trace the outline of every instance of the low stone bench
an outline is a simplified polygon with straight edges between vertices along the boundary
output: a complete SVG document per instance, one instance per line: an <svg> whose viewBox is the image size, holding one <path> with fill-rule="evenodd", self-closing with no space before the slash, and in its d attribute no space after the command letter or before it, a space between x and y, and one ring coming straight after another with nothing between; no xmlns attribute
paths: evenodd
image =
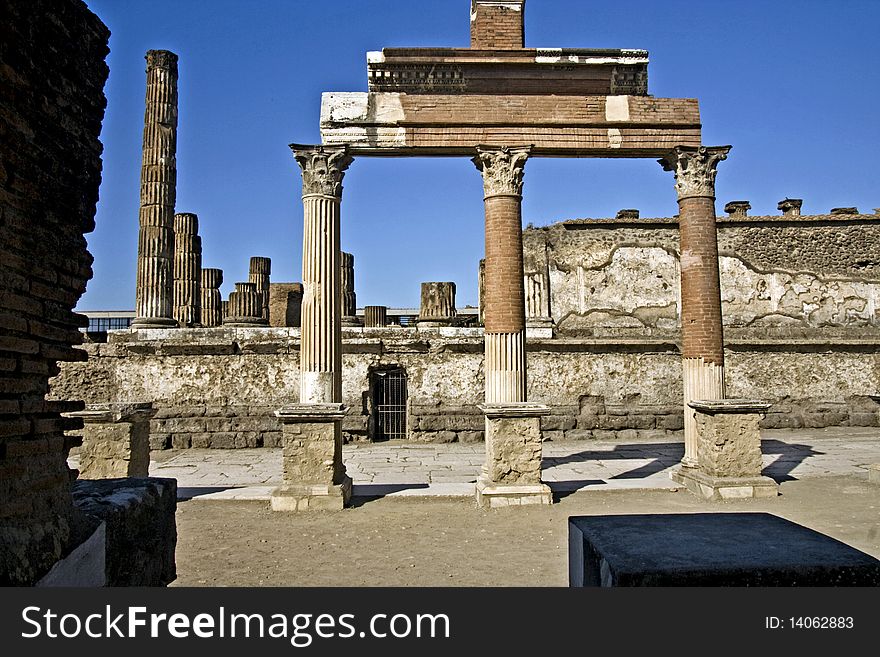
<svg viewBox="0 0 880 657"><path fill-rule="evenodd" d="M575 516L569 518L569 585L573 587L599 586L880 586L880 560L828 536L771 514L761 513L700 513L602 516Z"/></svg>

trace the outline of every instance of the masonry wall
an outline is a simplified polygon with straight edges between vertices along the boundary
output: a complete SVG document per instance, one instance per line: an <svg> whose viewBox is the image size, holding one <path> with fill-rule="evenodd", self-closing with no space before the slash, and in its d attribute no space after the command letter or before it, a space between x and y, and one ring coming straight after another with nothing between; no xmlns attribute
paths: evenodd
<svg viewBox="0 0 880 657"><path fill-rule="evenodd" d="M77 421L61 419L60 412L82 409L79 393L58 401L45 401L49 378L58 372L57 361L81 361L86 353L70 346L80 343L84 318L71 312L91 275L91 260L83 234L93 230L101 168L99 135L105 106L103 87L109 71L104 61L110 32L79 0L0 0L2 23L0 43L0 357L0 585L28 585L39 579L67 548L75 520L64 430L78 427Z"/></svg>
<svg viewBox="0 0 880 657"><path fill-rule="evenodd" d="M880 215L818 215L793 218L773 217L719 218L718 233L724 327L741 329L753 337L822 332L838 328L848 328L850 337L866 332L873 335L880 325ZM577 335L677 335L679 322L679 247L677 222L673 219L647 219L639 220L577 220L524 230L525 274L545 274L549 280L551 314L561 334Z"/></svg>
<svg viewBox="0 0 880 657"><path fill-rule="evenodd" d="M88 362L67 364L52 384L52 394L60 399L85 396L86 402L151 401L158 410L151 426L152 448L279 446L280 426L271 413L284 404L299 400L298 329L186 329L111 333L110 343L84 345L90 356ZM668 435L677 438L682 425L681 368L677 344L668 339L579 337L529 340L529 399L550 405L553 413L543 421L547 439L630 438ZM344 329L343 397L350 410L342 425L347 441L369 438L370 371L391 366L403 366L408 379L409 434L412 441L467 442L483 440L484 417L477 407L483 398L483 346L481 329L360 329ZM836 338L827 339L729 340L726 356L729 396L761 398L773 402L765 427L877 426L880 395L880 340Z"/></svg>

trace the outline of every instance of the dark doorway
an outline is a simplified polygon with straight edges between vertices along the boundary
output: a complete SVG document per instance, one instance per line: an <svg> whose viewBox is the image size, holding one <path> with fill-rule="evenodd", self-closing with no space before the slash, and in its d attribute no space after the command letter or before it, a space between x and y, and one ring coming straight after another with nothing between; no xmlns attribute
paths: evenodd
<svg viewBox="0 0 880 657"><path fill-rule="evenodd" d="M372 411L370 420L371 438L375 441L407 438L407 381L405 369L401 367L391 367L372 371L370 375L370 387L372 406Z"/></svg>

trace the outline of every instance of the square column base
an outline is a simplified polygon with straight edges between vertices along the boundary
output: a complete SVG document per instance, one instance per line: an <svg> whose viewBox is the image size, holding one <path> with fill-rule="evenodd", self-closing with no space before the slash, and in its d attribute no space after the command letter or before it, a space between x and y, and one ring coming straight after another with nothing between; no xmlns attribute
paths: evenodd
<svg viewBox="0 0 880 657"><path fill-rule="evenodd" d="M687 487L690 491L703 499L717 501L722 500L777 497L779 486L773 479L764 476L748 477L712 477L695 468L681 467L669 474L672 480Z"/></svg>
<svg viewBox="0 0 880 657"><path fill-rule="evenodd" d="M346 475L341 484L285 484L272 491L270 502L271 511L331 511L342 510L350 501L352 493L352 479Z"/></svg>
<svg viewBox="0 0 880 657"><path fill-rule="evenodd" d="M482 508L489 509L513 506L538 505L549 505L553 503L551 489L545 483L529 484L502 484L490 481L485 477L479 477L476 483L476 496L478 505Z"/></svg>

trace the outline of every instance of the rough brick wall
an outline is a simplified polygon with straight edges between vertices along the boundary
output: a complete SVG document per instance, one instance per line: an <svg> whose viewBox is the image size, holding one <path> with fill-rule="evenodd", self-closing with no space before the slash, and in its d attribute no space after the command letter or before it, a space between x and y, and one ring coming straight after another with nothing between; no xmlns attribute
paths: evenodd
<svg viewBox="0 0 880 657"><path fill-rule="evenodd" d="M510 6L501 6L497 3L482 2L478 0L472 3L471 16L471 49L519 49L524 47L524 1L505 3Z"/></svg>
<svg viewBox="0 0 880 657"><path fill-rule="evenodd" d="M85 318L72 312L93 271L83 234L92 231L101 170L99 135L105 107L103 88L107 76L108 30L79 0L0 0L0 178L0 584L30 584L37 580L64 551L69 540L73 510L63 431L79 422L60 418L60 412L82 408L81 402L45 401L49 378L58 372L57 361L83 360L85 353L70 346L82 342L78 328Z"/></svg>

